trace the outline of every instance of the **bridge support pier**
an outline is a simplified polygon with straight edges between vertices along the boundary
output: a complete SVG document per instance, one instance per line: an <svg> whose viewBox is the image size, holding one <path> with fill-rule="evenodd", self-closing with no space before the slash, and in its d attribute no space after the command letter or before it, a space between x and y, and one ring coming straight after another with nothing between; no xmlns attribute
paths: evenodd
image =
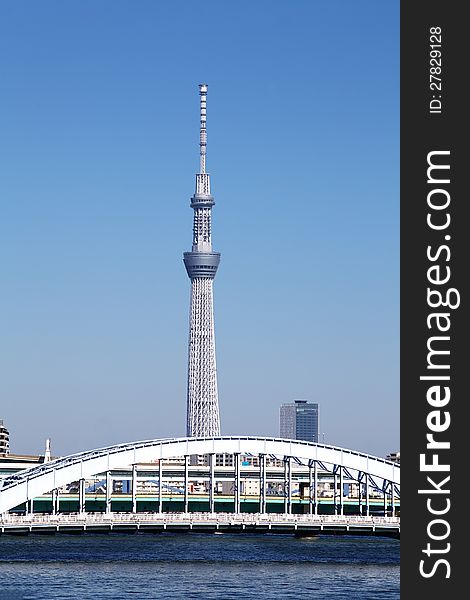
<svg viewBox="0 0 470 600"><path fill-rule="evenodd" d="M312 462L310 459L309 464L309 485L308 490L309 488L309 494L308 498L309 502L309 514L313 514L313 500L312 496L313 486L312 466Z"/></svg>
<svg viewBox="0 0 470 600"><path fill-rule="evenodd" d="M110 514L111 510L111 501L112 491L111 487L112 485L111 473L108 469L108 471L106 471L106 487L105 508L105 512Z"/></svg>
<svg viewBox="0 0 470 600"><path fill-rule="evenodd" d="M81 478L79 481L79 508L78 512L82 515L85 511L85 479Z"/></svg>
<svg viewBox="0 0 470 600"><path fill-rule="evenodd" d="M163 470L162 459L160 459L159 462L159 486L158 507L158 512L162 514L162 503L163 499L162 495L163 481Z"/></svg>
<svg viewBox="0 0 470 600"><path fill-rule="evenodd" d="M240 489L241 485L240 468L240 454L235 452L233 456L235 469L234 476L234 513L240 513Z"/></svg>
<svg viewBox="0 0 470 600"><path fill-rule="evenodd" d="M364 474L364 473L360 472L358 474L358 512L360 516L362 516L363 508L362 510L363 486L362 482Z"/></svg>
<svg viewBox="0 0 470 600"><path fill-rule="evenodd" d="M292 482L292 473L291 456L285 456L284 459L284 514L292 514L292 498L291 494Z"/></svg>
<svg viewBox="0 0 470 600"><path fill-rule="evenodd" d="M189 456L185 454L184 461L184 512L188 514L189 508L189 480L188 482L189 476L188 470L189 468Z"/></svg>
<svg viewBox="0 0 470 600"><path fill-rule="evenodd" d="M260 478L260 505L259 509L261 514L266 514L266 454L259 454Z"/></svg>
<svg viewBox="0 0 470 600"><path fill-rule="evenodd" d="M318 470L317 461L313 461L313 483L312 480L312 465L310 460L309 465L309 510L310 514L318 514L318 495L317 486ZM313 503L312 500L312 483L313 485Z"/></svg>
<svg viewBox="0 0 470 600"><path fill-rule="evenodd" d="M338 512L337 497L337 472L338 466L334 464L333 469L333 508L335 516Z"/></svg>
<svg viewBox="0 0 470 600"><path fill-rule="evenodd" d="M369 492L369 486L368 475L366 472L365 477L365 488L366 512L366 516L369 516L370 514Z"/></svg>
<svg viewBox="0 0 470 600"><path fill-rule="evenodd" d="M210 473L209 484L209 512L212 513L214 512L214 490L215 484L214 480L215 458L215 454L211 453L209 456Z"/></svg>
<svg viewBox="0 0 470 600"><path fill-rule="evenodd" d="M25 513L26 515L35 513L34 512L34 502L33 498L30 499L25 501Z"/></svg>
<svg viewBox="0 0 470 600"><path fill-rule="evenodd" d="M340 515L342 516L344 513L344 478L343 467L339 465L340 485L340 492L339 496L340 504Z"/></svg>
<svg viewBox="0 0 470 600"><path fill-rule="evenodd" d="M57 488L52 490L52 500L51 498L52 504L52 514L55 515L59 513L59 491Z"/></svg>
<svg viewBox="0 0 470 600"><path fill-rule="evenodd" d="M133 463L132 468L132 513L136 513L137 511L137 465Z"/></svg>

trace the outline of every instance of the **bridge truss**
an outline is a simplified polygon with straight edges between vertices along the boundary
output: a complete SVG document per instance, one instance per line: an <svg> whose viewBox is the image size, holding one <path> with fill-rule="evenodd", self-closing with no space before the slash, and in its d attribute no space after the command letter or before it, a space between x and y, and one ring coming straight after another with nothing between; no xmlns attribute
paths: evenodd
<svg viewBox="0 0 470 600"><path fill-rule="evenodd" d="M221 477L232 478L233 512L240 513L243 464L247 457L252 457L251 477L256 477L258 483L259 513L267 513L267 482L274 468L270 465L276 464L283 498L283 512L291 515L293 506L292 487L294 479L304 481L309 514L317 514L319 504L318 485L320 474L328 474L333 484L334 513L342 516L345 504L343 495L344 483L356 482L358 491L358 514L369 515L370 493L381 492L384 500L384 515L391 506L391 514L395 515L395 505L400 495L400 464L355 451L323 444L273 438L245 436L223 437L158 439L120 444L66 456L0 479L0 515L25 504L26 510L33 511L32 500L50 493L53 501L53 513L58 509L58 491L77 481L79 498L78 512L85 512L85 481L102 479L105 483L105 513L111 512L112 494L112 479L117 477L116 472L120 473L119 477L130 480L132 492L132 512L137 512L137 480L144 465L154 465L158 482L158 512L162 512L166 461L179 458L184 512L188 512L190 496L188 482L201 463L207 465L209 513L216 512L215 491L216 480ZM222 457L232 457L227 461Z"/></svg>

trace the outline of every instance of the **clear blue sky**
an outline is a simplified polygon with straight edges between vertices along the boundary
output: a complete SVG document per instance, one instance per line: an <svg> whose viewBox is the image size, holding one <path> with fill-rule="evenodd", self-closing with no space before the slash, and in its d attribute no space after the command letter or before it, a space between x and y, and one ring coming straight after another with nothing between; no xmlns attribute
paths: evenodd
<svg viewBox="0 0 470 600"><path fill-rule="evenodd" d="M279 434L279 404L301 398L319 402L324 442L381 455L399 449L399 1L260 1L254 2L119 0L3 0L0 5L1 108L0 113L0 416L10 429L12 452L42 453L46 436L51 438L53 454L63 454L119 442L185 434L187 338L190 283L181 256L191 246L192 214L189 204L198 165L198 82L208 82L208 166L216 202L213 214L213 246L223 256L214 286L219 397L223 434Z"/></svg>

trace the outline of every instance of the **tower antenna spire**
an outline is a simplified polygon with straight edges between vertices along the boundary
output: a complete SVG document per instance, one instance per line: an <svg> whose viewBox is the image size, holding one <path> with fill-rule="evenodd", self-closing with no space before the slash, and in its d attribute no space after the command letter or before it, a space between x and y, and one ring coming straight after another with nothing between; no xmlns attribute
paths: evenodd
<svg viewBox="0 0 470 600"><path fill-rule="evenodd" d="M206 154L207 138L206 125L207 105L206 107L207 99L207 94L208 88L207 84L199 84L200 102L200 173L202 174L206 173Z"/></svg>

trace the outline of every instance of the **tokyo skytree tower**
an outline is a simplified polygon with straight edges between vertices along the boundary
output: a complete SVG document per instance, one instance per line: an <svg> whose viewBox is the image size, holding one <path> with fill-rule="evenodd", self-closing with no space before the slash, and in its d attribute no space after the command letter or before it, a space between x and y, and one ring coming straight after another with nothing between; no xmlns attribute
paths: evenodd
<svg viewBox="0 0 470 600"><path fill-rule="evenodd" d="M220 423L217 384L213 306L213 280L216 274L220 259L220 253L212 252L211 235L211 209L215 203L210 191L210 177L206 170L206 103L208 86L202 83L199 87L200 99L200 169L196 176L195 192L191 199L191 206L194 211L192 252L184 252L184 263L191 282L191 292L188 355L187 402L187 437L211 437L220 435Z"/></svg>

